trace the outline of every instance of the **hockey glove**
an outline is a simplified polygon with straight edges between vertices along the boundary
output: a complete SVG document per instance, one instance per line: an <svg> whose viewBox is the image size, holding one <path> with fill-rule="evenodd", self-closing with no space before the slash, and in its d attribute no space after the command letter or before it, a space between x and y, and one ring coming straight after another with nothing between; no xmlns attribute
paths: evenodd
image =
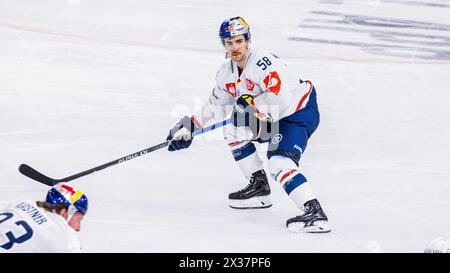
<svg viewBox="0 0 450 273"><path fill-rule="evenodd" d="M249 127L252 131L255 137L259 135L259 133L261 126L261 122L258 118L258 113L252 105L253 101L253 97L249 95L243 95L237 99L232 112L231 116L232 122L235 127Z"/></svg>
<svg viewBox="0 0 450 273"><path fill-rule="evenodd" d="M254 123L256 124L257 120L256 115L256 111L252 108L251 104L253 99L253 97L249 95L243 95L237 99L232 112L231 116L233 124L236 127L250 126Z"/></svg>
<svg viewBox="0 0 450 273"><path fill-rule="evenodd" d="M178 121L170 131L168 136L166 140L170 141L168 149L170 151L174 151L187 148L191 145L193 138L192 133L196 130L201 128L194 123L195 118L193 117L184 116L181 120Z"/></svg>

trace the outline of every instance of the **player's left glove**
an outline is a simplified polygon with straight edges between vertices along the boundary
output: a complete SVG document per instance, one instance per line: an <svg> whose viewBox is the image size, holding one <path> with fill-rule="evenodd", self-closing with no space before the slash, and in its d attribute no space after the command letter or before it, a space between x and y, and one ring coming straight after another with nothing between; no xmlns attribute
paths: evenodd
<svg viewBox="0 0 450 273"><path fill-rule="evenodd" d="M187 148L191 145L193 138L192 133L196 130L201 128L194 123L195 118L192 117L185 116L175 124L170 131L168 136L166 140L170 141L168 149L170 151L174 151Z"/></svg>

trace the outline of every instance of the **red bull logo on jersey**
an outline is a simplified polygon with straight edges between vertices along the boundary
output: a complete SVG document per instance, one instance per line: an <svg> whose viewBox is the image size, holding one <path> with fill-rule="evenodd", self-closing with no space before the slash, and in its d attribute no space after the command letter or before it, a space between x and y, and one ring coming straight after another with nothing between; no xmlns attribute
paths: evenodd
<svg viewBox="0 0 450 273"><path fill-rule="evenodd" d="M236 97L236 84L234 83L227 83L226 86L227 91L234 97Z"/></svg>

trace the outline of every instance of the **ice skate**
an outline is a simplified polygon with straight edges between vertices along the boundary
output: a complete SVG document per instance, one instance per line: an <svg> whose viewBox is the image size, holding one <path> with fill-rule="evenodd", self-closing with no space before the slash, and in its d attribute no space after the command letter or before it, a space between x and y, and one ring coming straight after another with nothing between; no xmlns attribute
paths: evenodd
<svg viewBox="0 0 450 273"><path fill-rule="evenodd" d="M271 191L268 182L266 175L263 169L252 174L252 177L250 178L250 182L245 188L235 192L229 194L229 207L237 209L248 209L267 208L273 205L269 196Z"/></svg>
<svg viewBox="0 0 450 273"><path fill-rule="evenodd" d="M319 203L316 198L305 203L303 208L304 214L288 219L286 225L289 231L298 233L302 232L311 233L326 233L332 231L328 224L328 220Z"/></svg>

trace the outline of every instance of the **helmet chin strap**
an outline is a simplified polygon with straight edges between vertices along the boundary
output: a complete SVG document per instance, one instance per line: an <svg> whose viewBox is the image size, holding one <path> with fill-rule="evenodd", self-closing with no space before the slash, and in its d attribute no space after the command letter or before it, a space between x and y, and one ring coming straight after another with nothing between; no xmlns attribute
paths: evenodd
<svg viewBox="0 0 450 273"><path fill-rule="evenodd" d="M68 208L67 213L68 217L67 218L67 222L69 222L73 216L77 211L77 210L74 205L70 205Z"/></svg>

